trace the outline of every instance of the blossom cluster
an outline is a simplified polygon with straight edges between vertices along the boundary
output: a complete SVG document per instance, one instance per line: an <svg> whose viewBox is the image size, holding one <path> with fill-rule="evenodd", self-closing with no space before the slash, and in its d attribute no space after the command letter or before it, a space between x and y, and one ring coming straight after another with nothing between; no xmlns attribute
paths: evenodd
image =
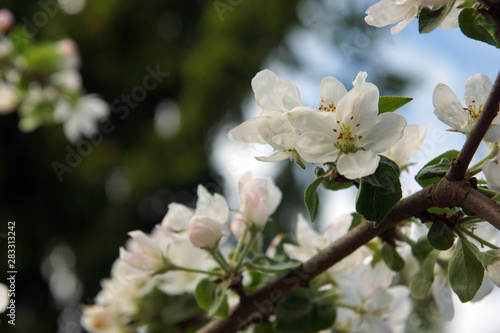
<svg viewBox="0 0 500 333"><path fill-rule="evenodd" d="M248 120L231 130L228 135L232 139L240 142L269 144L277 151L269 157L256 157L262 161L278 161L289 158L302 165L301 159L311 163L329 163L334 165L339 173L349 179L356 179L373 174L377 168L380 160L379 154L384 153L402 137L406 122L403 116L393 113L378 114L379 90L374 84L366 82L367 75L364 71L359 73L353 83L353 88L348 92L342 83L333 77L324 77L319 88L320 101L316 108L302 106L299 91L290 81L280 81L277 75L267 69L258 73L251 82L257 102L262 109L260 116Z"/></svg>
<svg viewBox="0 0 500 333"><path fill-rule="evenodd" d="M20 131L28 132L32 131L43 125L63 124L65 134L68 140L75 143L83 136L91 136L96 133L98 122L106 118L109 114L109 106L95 94L83 94L82 80L78 70L80 62L77 46L73 40L67 39L56 42L36 43L22 28L14 26L14 17L10 11L3 8L0 12L0 62L7 64L0 69L0 114L7 114L18 110L20 119L19 124Z"/></svg>

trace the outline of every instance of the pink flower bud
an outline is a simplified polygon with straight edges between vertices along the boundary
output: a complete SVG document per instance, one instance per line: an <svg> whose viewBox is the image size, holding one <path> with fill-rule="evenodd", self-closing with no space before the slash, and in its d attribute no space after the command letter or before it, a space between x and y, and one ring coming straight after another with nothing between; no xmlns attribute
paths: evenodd
<svg viewBox="0 0 500 333"><path fill-rule="evenodd" d="M0 10L0 36L2 35L10 29L13 25L15 21L13 14L8 10L7 9L4 9Z"/></svg>
<svg viewBox="0 0 500 333"><path fill-rule="evenodd" d="M192 244L198 248L205 249L210 251L216 249L221 238L223 234L222 225L217 222L211 218L206 216L200 215L195 215L190 221L187 229L187 233Z"/></svg>
<svg viewBox="0 0 500 333"><path fill-rule="evenodd" d="M243 233L246 227L246 225L241 214L237 214L233 220L230 224L230 229L233 234L238 241L243 235ZM248 243L250 240L250 235L248 232L245 238L245 243Z"/></svg>

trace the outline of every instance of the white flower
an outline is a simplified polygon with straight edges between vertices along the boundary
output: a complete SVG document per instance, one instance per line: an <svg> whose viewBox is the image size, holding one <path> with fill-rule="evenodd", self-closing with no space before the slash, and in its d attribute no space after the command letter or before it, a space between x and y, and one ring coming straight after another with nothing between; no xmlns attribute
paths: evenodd
<svg viewBox="0 0 500 333"><path fill-rule="evenodd" d="M323 250L329 245L348 232L352 219L352 215L345 215L338 218L327 228L323 234L319 234L311 228L311 223L306 220L299 212L296 227L296 235L298 246L286 243L283 246L286 253L290 258L295 259L302 262L306 261ZM362 247L332 267L328 271L334 277L339 274L348 274L357 269L361 265L363 261L371 252L366 248Z"/></svg>
<svg viewBox="0 0 500 333"><path fill-rule="evenodd" d="M402 168L408 165L409 161L418 151L424 140L426 132L426 127L423 128L421 133L418 125L409 125L404 128L403 135L400 140L390 147L388 151L382 154L383 155L397 163L400 168Z"/></svg>
<svg viewBox="0 0 500 333"><path fill-rule="evenodd" d="M482 111L483 106L494 84L486 74L475 74L468 78L465 85L465 90L464 99L466 106L464 108L455 93L446 85L441 83L436 86L433 93L433 104L435 108L434 113L439 119L451 127L453 131L461 132L468 135L477 121ZM496 142L500 140L500 117L497 116L490 127L484 138L485 141L492 142Z"/></svg>
<svg viewBox="0 0 500 333"><path fill-rule="evenodd" d="M187 229L187 233L192 244L197 247L203 249L210 251L214 251L217 247L219 242L223 235L223 229L221 224L211 218L207 216L201 215L195 215L190 221Z"/></svg>
<svg viewBox="0 0 500 333"><path fill-rule="evenodd" d="M443 317L447 321L451 321L454 316L454 308L452 299L452 295L450 286L441 275L437 275L432 285L432 294L435 301Z"/></svg>
<svg viewBox="0 0 500 333"><path fill-rule="evenodd" d="M83 312L80 320L82 325L88 332L93 333L123 333L122 327L119 316L115 313L112 306L94 305L92 306L87 306L83 307Z"/></svg>
<svg viewBox="0 0 500 333"><path fill-rule="evenodd" d="M496 250L494 251L489 251L488 262L484 263L487 274L489 278L497 287L500 287L500 250Z"/></svg>
<svg viewBox="0 0 500 333"><path fill-rule="evenodd" d="M127 233L132 237L132 241L129 244L127 251L124 247L120 248L120 258L132 267L145 272L154 273L162 269L167 268L165 253L168 247L169 240L164 233L165 231L159 228L155 228L156 232L151 236L147 235L141 231L134 231Z"/></svg>
<svg viewBox="0 0 500 333"><path fill-rule="evenodd" d="M281 81L278 76L269 70L264 70L256 74L252 81L252 86L257 102L262 109L260 116L249 119L238 126L229 131L228 135L230 139L241 142L268 144L272 146L277 152L267 157L261 156L256 158L261 161L270 162L277 162L288 158L298 160L300 159L293 145L293 137L298 134L290 125L288 121L282 115L283 113L301 105L300 92L289 80Z"/></svg>
<svg viewBox="0 0 500 333"><path fill-rule="evenodd" d="M168 205L168 211L161 223L162 227L171 232L176 232L174 233L182 232L186 230L190 221L194 214L193 210L181 204L176 203L172 203Z"/></svg>
<svg viewBox="0 0 500 333"><path fill-rule="evenodd" d="M1 283L0 284L0 313L2 313L6 310L8 305L9 305L10 300L8 295L9 291L8 287L5 284Z"/></svg>
<svg viewBox="0 0 500 333"><path fill-rule="evenodd" d="M187 240L176 238L172 242L168 250L168 256L173 264L182 267L201 270L210 270L218 265L212 259L207 252L199 248L195 247ZM173 270L157 276L155 278L158 284L158 288L168 295L177 295L194 292L196 286L200 280L206 277L206 275L197 273L180 270Z"/></svg>
<svg viewBox="0 0 500 333"><path fill-rule="evenodd" d="M500 192L500 151L494 159L485 161L482 166L482 170L485 175L488 185L489 189L494 190L492 191Z"/></svg>
<svg viewBox="0 0 500 333"><path fill-rule="evenodd" d="M105 118L109 115L109 107L107 103L94 95L87 95L80 98L77 103L73 106L67 100L61 100L57 103L54 116L56 120L64 123L64 131L66 136L71 142L75 143L79 140L81 136L93 136L97 131L97 123Z"/></svg>
<svg viewBox="0 0 500 333"><path fill-rule="evenodd" d="M14 111L18 105L21 99L21 95L17 88L10 84L0 81L0 114L6 114L10 113Z"/></svg>
<svg viewBox="0 0 500 333"><path fill-rule="evenodd" d="M241 207L240 212L235 219L241 219L250 227L258 229L261 229L267 221L270 215L272 215L278 206L282 198L282 194L278 187L274 183L272 179L268 178L252 178L251 172L247 172L239 179L239 195Z"/></svg>
<svg viewBox="0 0 500 333"><path fill-rule="evenodd" d="M6 33L13 25L15 21L14 14L13 16L12 12L7 9L1 9L0 12L0 37Z"/></svg>
<svg viewBox="0 0 500 333"><path fill-rule="evenodd" d="M292 125L302 133L293 139L296 149L304 160L311 163L337 163L337 171L348 179L360 178L374 173L378 166L380 158L377 154L385 151L401 137L406 121L403 116L393 113L378 114L379 91L375 85L365 82L367 74L364 72L360 72L353 83L353 89L346 93L343 85L334 83L333 78L324 79L320 87L320 96L325 103L320 105L320 110L304 107L298 107L286 114ZM326 104L328 108L321 108Z"/></svg>
<svg viewBox="0 0 500 333"><path fill-rule="evenodd" d="M383 0L369 8L366 12L367 16L364 18L367 24L377 27L382 27L400 22L397 25L391 28L391 33L395 34L399 32L409 24L418 14L421 7L426 6L439 6L444 5L451 0ZM456 27L449 22L451 21L447 21L446 24L442 25L442 28L451 28ZM458 16L452 8L453 14L450 15L457 21ZM455 9L458 6L454 6Z"/></svg>

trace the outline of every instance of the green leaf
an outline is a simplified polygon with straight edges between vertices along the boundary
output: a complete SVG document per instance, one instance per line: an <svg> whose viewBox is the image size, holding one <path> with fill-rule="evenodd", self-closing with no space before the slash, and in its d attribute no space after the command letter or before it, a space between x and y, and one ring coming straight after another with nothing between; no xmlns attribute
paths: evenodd
<svg viewBox="0 0 500 333"><path fill-rule="evenodd" d="M422 264L418 272L414 275L409 284L411 295L416 299L422 300L426 297L431 287L434 280L434 266L439 252L434 250L428 255Z"/></svg>
<svg viewBox="0 0 500 333"><path fill-rule="evenodd" d="M433 249L428 240L427 237L423 236L418 240L416 244L412 245L411 246L412 253L415 258L420 261L424 261L431 252Z"/></svg>
<svg viewBox="0 0 500 333"><path fill-rule="evenodd" d="M462 240L459 239L450 260L448 268L448 272L450 284L453 290L458 296L463 303L467 302L474 298L482 283L484 275L484 267L474 254L471 249L464 245Z"/></svg>
<svg viewBox="0 0 500 333"><path fill-rule="evenodd" d="M379 114L382 114L388 112L393 112L400 108L408 103L414 99L412 98L407 97L389 96L380 96L378 105L379 109Z"/></svg>
<svg viewBox="0 0 500 333"><path fill-rule="evenodd" d="M454 5L455 1L449 1L448 4L437 8L422 7L419 13L418 19L419 27L419 33L428 33L432 31L437 28L448 14Z"/></svg>
<svg viewBox="0 0 500 333"><path fill-rule="evenodd" d="M314 222L317 216L319 209L319 196L317 192L318 187L322 183L323 179L324 178L317 178L306 188L304 196L304 200L309 214L310 216L311 222Z"/></svg>
<svg viewBox="0 0 500 333"><path fill-rule="evenodd" d="M457 157L459 152L456 150L450 150L438 156L429 162L419 171L415 177L415 179L422 187L426 187L430 185L439 181L443 177L446 172L441 176L439 176L443 169L445 165L439 163L447 163L443 159L450 161ZM433 174L438 176L435 177L422 179L421 177L426 177ZM434 168L429 168L433 166L437 166Z"/></svg>
<svg viewBox="0 0 500 333"><path fill-rule="evenodd" d="M362 214L364 218L375 222L375 228L379 225L394 206L402 197L402 191L398 172L389 164L381 162L373 175L361 178L356 204L356 209L358 213Z"/></svg>
<svg viewBox="0 0 500 333"><path fill-rule="evenodd" d="M427 236L430 244L434 248L442 251L447 250L453 246L455 238L455 234L446 224L442 222L437 221L432 224Z"/></svg>
<svg viewBox="0 0 500 333"><path fill-rule="evenodd" d="M350 214L353 217L352 220L351 224L349 228L349 231L356 227L360 224L365 221L365 219L361 214L354 212Z"/></svg>
<svg viewBox="0 0 500 333"><path fill-rule="evenodd" d="M400 272L404 267L405 266L405 262L403 259L396 250L395 248L387 244L384 244L381 250L382 257L384 261L390 269L396 272Z"/></svg>
<svg viewBox="0 0 500 333"><path fill-rule="evenodd" d="M306 332L316 332L325 329L330 328L334 322L336 317L336 310L331 299L322 297L315 297L314 293L310 288L306 289L302 288L296 290L282 298L277 305L276 314L276 330L281 331Z"/></svg>
<svg viewBox="0 0 500 333"><path fill-rule="evenodd" d="M195 297L197 302L200 307L208 312L208 316L228 317L229 309L226 292L228 288L230 283L229 281L225 281L221 283L217 284L209 279L202 279L198 284L195 289Z"/></svg>
<svg viewBox="0 0 500 333"><path fill-rule="evenodd" d="M484 42L493 46L497 46L495 40L485 27L482 26L478 21L478 16L479 16L474 8L465 8L460 12L459 19L459 26L463 34L469 38Z"/></svg>
<svg viewBox="0 0 500 333"><path fill-rule="evenodd" d="M438 164L432 165L431 165L420 170L418 174L416 176L416 180L419 181L431 179L436 177L440 179L445 176L446 173L451 166L451 161L445 158L442 158Z"/></svg>

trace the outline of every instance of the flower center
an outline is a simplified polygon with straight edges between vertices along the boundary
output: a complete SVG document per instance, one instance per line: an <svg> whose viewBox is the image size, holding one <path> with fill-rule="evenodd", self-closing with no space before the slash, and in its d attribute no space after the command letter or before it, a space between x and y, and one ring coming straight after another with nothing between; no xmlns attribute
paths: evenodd
<svg viewBox="0 0 500 333"><path fill-rule="evenodd" d="M317 108L321 111L330 112L334 112L336 111L336 107L333 101L329 102L331 103L327 105L325 105L325 102L322 98L321 103L321 105Z"/></svg>
<svg viewBox="0 0 500 333"><path fill-rule="evenodd" d="M353 130L351 129L351 125L346 125L337 121L339 125L340 130L334 129L332 131L338 134L337 140L333 145L343 153L352 153L357 151L358 149L356 146L357 141L363 137L359 136L353 133ZM356 124L355 127L359 127L359 124Z"/></svg>
<svg viewBox="0 0 500 333"><path fill-rule="evenodd" d="M483 105L484 104L480 104L479 107L479 109L478 110L475 103L476 101L474 100L471 102L475 104L470 105L466 108L464 108L468 115L468 122L470 126L474 125L477 121L482 111Z"/></svg>

